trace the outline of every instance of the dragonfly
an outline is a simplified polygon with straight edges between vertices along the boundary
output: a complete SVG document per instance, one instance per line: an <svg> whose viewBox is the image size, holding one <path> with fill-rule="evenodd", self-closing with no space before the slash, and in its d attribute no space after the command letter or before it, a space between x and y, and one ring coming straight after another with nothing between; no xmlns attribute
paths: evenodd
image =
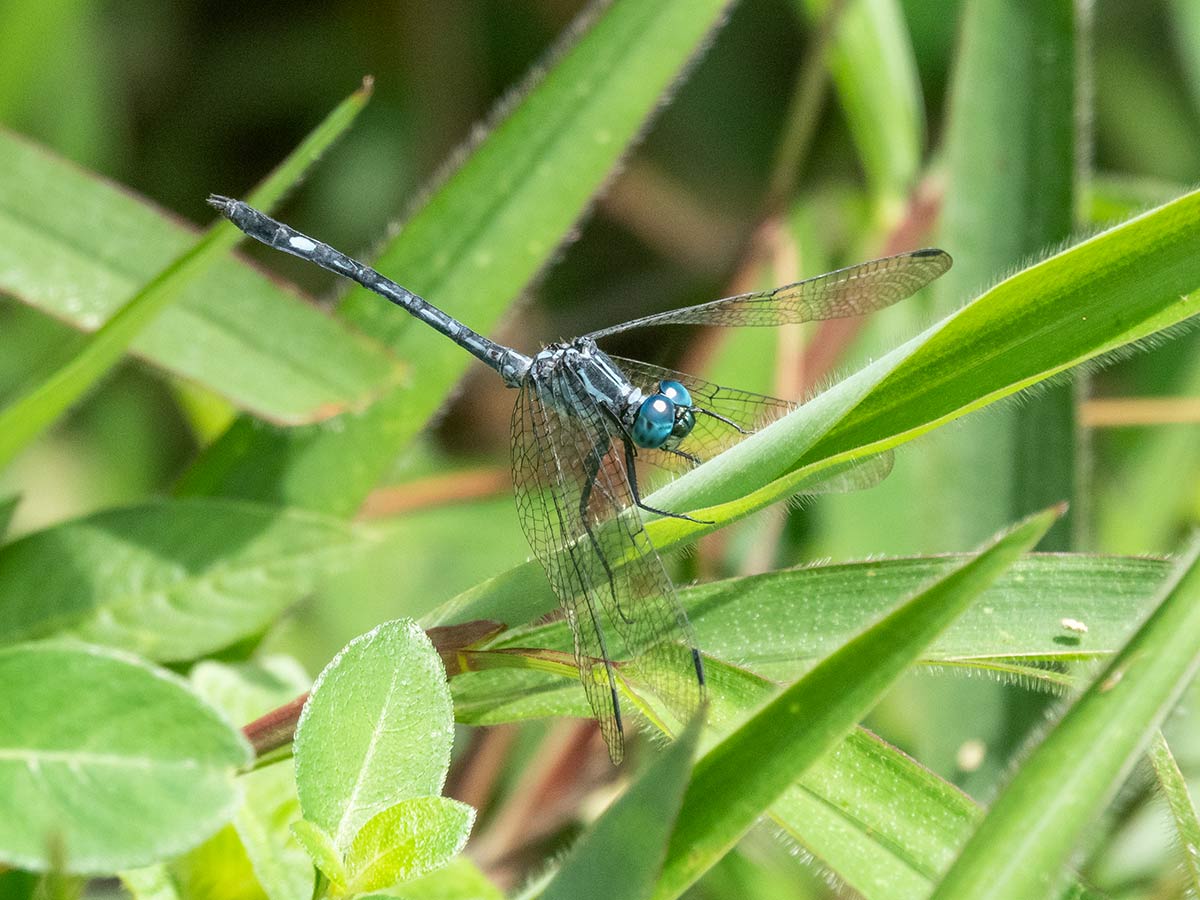
<svg viewBox="0 0 1200 900"><path fill-rule="evenodd" d="M663 325L770 326L856 316L878 310L909 297L949 269L952 258L939 249L922 249L870 261L767 291L743 294L647 316L546 346L532 356L490 340L367 265L236 200L213 194L207 202L249 237L352 280L409 312L492 368L518 394L511 420L513 484L520 524L534 554L544 568L574 636L574 660L586 695L614 764L624 757L625 728L617 683L645 683L671 713L685 721L705 700L705 672L699 645L672 582L643 525L642 512L698 522L688 514L654 508L642 499L635 462L642 458L673 474L695 467L795 408L794 403L726 387L675 371L605 353L598 341L632 329Z"/></svg>

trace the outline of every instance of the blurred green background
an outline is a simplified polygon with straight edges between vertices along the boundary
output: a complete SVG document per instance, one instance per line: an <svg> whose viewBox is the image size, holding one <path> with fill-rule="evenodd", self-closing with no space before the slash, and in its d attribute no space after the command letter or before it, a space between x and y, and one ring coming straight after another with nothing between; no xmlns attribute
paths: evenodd
<svg viewBox="0 0 1200 900"><path fill-rule="evenodd" d="M498 102L532 70L586 5L578 0L442 0L438 2L253 4L2 0L0 4L0 123L200 226L212 219L203 199L210 191L242 196L367 74L375 78L374 97L353 128L278 213L287 222L346 250L368 255ZM816 37L813 21L787 0L743 0L578 233L496 336L525 350L637 315L728 294L758 224L793 93ZM269 647L293 651L314 672L349 638L390 617L419 614L527 556L508 490L447 489L446 474L506 469L511 399L491 374L477 366L427 436L395 465L393 483L432 486L437 499L388 521L389 539L367 564L310 598L266 639ZM1080 195L1079 234L1178 193L1200 180L1200 13L1194 0L1096 0L1089 58L1092 144ZM14 534L166 490L230 414L220 401L129 361L0 478L0 496L21 493ZM1097 372L1081 389L1090 398L1171 397L1181 422L1086 428L1074 536L1058 546L1107 552L1166 554L1200 512L1200 336L1192 333ZM1003 523L991 514L1008 477L970 460L930 481L919 460L977 426L973 420L900 451L895 474L881 489L825 498L745 524L676 563L680 578L708 577L819 559L965 550ZM774 273L780 282L887 252L908 198L873 195L842 107L827 90L814 115L787 222L796 271ZM984 797L1003 769L1006 752L972 763L968 741L1009 749L1019 744L1045 702L1010 685L926 675L907 679L871 723L939 772ZM957 0L903 0L925 110L927 188L939 203L938 171L961 11ZM614 351L660 363L713 360L703 368L741 387L773 393L779 380L777 336L654 335L617 340ZM0 400L10 397L71 338L63 327L7 298L0 298ZM912 334L939 309L967 300L987 284L977 282L931 306L916 301L879 318L834 365L837 373ZM255 245L243 251L327 303L343 289L322 271ZM766 845L762 893L781 866L777 896L794 896L794 865ZM731 857L706 883L737 882L745 857ZM1172 743L1185 766L1200 749ZM1020 405L982 415L993 425ZM912 235L918 245L936 242L935 231ZM951 522L940 512L953 503L960 519Z"/></svg>

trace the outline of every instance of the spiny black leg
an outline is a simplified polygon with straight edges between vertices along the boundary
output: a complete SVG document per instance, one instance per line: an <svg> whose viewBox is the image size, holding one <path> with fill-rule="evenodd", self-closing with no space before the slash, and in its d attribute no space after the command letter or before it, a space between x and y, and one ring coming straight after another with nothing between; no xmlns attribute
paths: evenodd
<svg viewBox="0 0 1200 900"><path fill-rule="evenodd" d="M685 451L663 447L659 450L685 459L694 466L700 465L703 461L698 457Z"/></svg>
<svg viewBox="0 0 1200 900"><path fill-rule="evenodd" d="M624 439L627 475L635 505L644 510L666 517L675 518L705 525L714 524L712 521L700 520L686 514L680 514L662 510L649 506L642 501L637 482L634 446L630 440Z"/></svg>
<svg viewBox="0 0 1200 900"><path fill-rule="evenodd" d="M744 435L748 435L754 432L743 428L731 420L721 415L701 407L692 407L693 412L703 414L722 422Z"/></svg>

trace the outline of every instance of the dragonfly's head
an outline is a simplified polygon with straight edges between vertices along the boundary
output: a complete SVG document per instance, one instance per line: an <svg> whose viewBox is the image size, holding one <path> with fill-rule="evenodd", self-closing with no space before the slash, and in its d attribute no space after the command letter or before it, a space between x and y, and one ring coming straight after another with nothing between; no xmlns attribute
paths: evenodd
<svg viewBox="0 0 1200 900"><path fill-rule="evenodd" d="M691 395L684 386L677 381L665 380L660 382L658 392L645 397L638 409L631 428L632 439L638 446L649 449L669 449L677 445L690 434L695 424Z"/></svg>

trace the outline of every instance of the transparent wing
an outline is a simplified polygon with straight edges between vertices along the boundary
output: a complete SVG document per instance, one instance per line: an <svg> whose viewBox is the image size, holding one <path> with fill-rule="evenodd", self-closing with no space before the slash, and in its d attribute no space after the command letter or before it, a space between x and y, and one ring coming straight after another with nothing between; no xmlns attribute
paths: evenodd
<svg viewBox="0 0 1200 900"><path fill-rule="evenodd" d="M594 332L589 337L597 338L645 326L669 324L697 324L727 326L773 326L855 316L882 309L910 296L948 270L952 262L950 255L937 249L925 249L866 262L769 291L744 294L644 317Z"/></svg>
<svg viewBox="0 0 1200 900"><path fill-rule="evenodd" d="M700 704L703 690L695 639L663 565L642 527L626 474L623 443L617 427L583 390L574 373L565 367L545 379L526 378L513 415L513 476L520 523L535 554L544 567L572 628L581 680L614 763L623 757L623 728L616 680L626 674L648 685L673 714L686 719Z"/></svg>
<svg viewBox="0 0 1200 900"><path fill-rule="evenodd" d="M698 413L691 433L679 446L676 453L658 450L639 449L639 456L668 471L679 473L715 456L794 409L796 405L773 397L730 388L683 373L634 360L611 356L627 377L646 394L654 394L662 380L676 380L687 388L696 407L714 414Z"/></svg>

